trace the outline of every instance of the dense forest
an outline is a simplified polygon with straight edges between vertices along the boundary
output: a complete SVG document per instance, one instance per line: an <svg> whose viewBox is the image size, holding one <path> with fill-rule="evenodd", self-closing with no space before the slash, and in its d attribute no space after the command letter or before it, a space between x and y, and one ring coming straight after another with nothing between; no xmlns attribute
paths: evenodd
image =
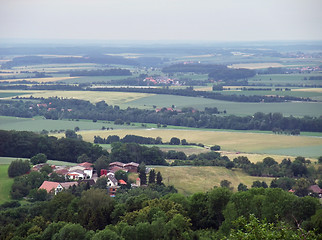
<svg viewBox="0 0 322 240"><path fill-rule="evenodd" d="M121 123L132 122L150 123L161 124L162 126L169 125L203 128L246 130L268 130L277 133L285 132L290 133L294 130L294 134L299 134L299 131L322 132L322 117L310 117L296 118L292 116L286 117L279 113L273 113L265 114L260 112L256 113L252 116L239 116L224 114L215 107L205 109L205 111L200 111L190 108L186 108L170 111L164 108L160 111L150 110L145 110L134 108L121 109L117 106L110 106L103 101L93 104L88 101L72 99L61 99L57 98L39 99L30 98L29 101L18 101L0 100L0 115L22 117L30 118L38 115L43 116L47 119L51 119L55 120L62 119L83 119L117 121Z"/></svg>

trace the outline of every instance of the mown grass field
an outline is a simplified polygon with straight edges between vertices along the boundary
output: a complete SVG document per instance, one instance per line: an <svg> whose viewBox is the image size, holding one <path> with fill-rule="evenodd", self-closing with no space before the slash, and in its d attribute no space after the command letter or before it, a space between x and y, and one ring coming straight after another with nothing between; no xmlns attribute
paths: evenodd
<svg viewBox="0 0 322 240"><path fill-rule="evenodd" d="M229 170L223 167L186 167L182 166L178 167L156 167L150 166L156 170L156 172L160 171L162 175L163 179L163 183L166 185L172 185L181 193L186 195L190 195L197 192L204 192L211 189L215 186L220 186L220 182L223 180L227 180L231 182L234 188L235 192L240 182L246 185L250 188L253 182L257 180L264 181L269 185L273 178L261 177L254 177L250 176L238 169Z"/></svg>
<svg viewBox="0 0 322 240"><path fill-rule="evenodd" d="M121 130L103 131L81 131L77 134L81 134L86 141L93 142L94 136L101 136L102 138L106 138L110 135L116 135L123 137L128 134L130 134L154 138L161 137L165 143L173 137L177 137L181 139L185 139L189 142L198 143L202 143L209 146L216 145L220 145L224 151L252 153L259 153L263 154L265 153L283 155L297 156L301 155L305 157L315 157L322 156L322 138L318 137L296 136L269 134L235 132L206 131L194 130L160 129L128 129L124 130L120 129ZM290 148L295 149L299 149L301 150L294 153L289 151ZM61 137L64 134L56 134L55 136Z"/></svg>
<svg viewBox="0 0 322 240"><path fill-rule="evenodd" d="M23 80L35 82L42 83L55 82L64 80L68 79L72 79L76 77L49 77L47 78L26 78L14 79L0 80L0 82L3 81L10 82L21 81Z"/></svg>
<svg viewBox="0 0 322 240"><path fill-rule="evenodd" d="M13 179L8 177L8 170L9 164L2 164L0 159L0 204L10 200L10 192L11 186L13 183Z"/></svg>

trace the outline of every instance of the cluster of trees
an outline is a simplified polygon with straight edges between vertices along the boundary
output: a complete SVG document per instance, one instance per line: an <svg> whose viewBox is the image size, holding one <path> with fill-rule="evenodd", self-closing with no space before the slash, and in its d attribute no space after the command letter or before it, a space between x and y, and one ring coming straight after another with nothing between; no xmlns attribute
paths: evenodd
<svg viewBox="0 0 322 240"><path fill-rule="evenodd" d="M131 76L132 74L130 70L126 69L108 69L104 70L99 69L95 70L81 70L69 72L71 77L76 76Z"/></svg>
<svg viewBox="0 0 322 240"><path fill-rule="evenodd" d="M139 136L135 135L126 135L125 137L121 138L119 136L115 135L109 135L106 139L99 136L94 136L94 143L101 144L110 144L115 142L130 143L132 142L140 144L162 144L162 139L159 137L155 138Z"/></svg>
<svg viewBox="0 0 322 240"><path fill-rule="evenodd" d="M160 185L152 184L148 187L128 190L121 190L114 199L109 197L105 190L96 188L86 189L85 185L78 188L84 188L80 192L72 189L66 190L47 200L20 206L18 202L6 203L0 206L0 239L55 239L59 240L86 239L90 240L113 239L123 240L142 239L244 239L245 237L253 239L279 239L288 236L293 237L287 239L318 239L322 233L321 218L322 210L317 199L308 196L301 198L277 188L273 189L255 188L234 193L226 187L215 188L205 193L197 193L187 197L183 195L176 193L175 189Z"/></svg>
<svg viewBox="0 0 322 240"><path fill-rule="evenodd" d="M112 147L111 152L109 156L110 161L113 162L117 161L125 163L132 162L141 163L143 162L148 165L168 165L164 158L163 152L157 147L153 146L153 147L142 146L136 143L130 142L132 143L128 143L114 142L116 143L112 143Z"/></svg>
<svg viewBox="0 0 322 240"><path fill-rule="evenodd" d="M157 112L153 110L146 110L135 108L120 109L118 106L112 106L107 104L103 101L93 104L88 101L72 99L49 98L38 101L0 101L0 115L22 117L31 117L39 115L43 116L48 119L82 119L101 120L114 121L118 119L124 122L135 122L192 127L220 129L253 130L266 130L271 131L275 128L286 130L294 130L318 132L322 131L322 117L312 117L306 116L302 118L296 118L292 116L285 117L280 113L264 113L258 112L251 116L240 116L230 115L220 116L216 114L218 108L208 108L204 111L200 111L189 108L182 109L182 111L161 111ZM43 107L37 108L36 103L45 103L53 109L50 111ZM72 109L72 111L63 111L60 109Z"/></svg>
<svg viewBox="0 0 322 240"><path fill-rule="evenodd" d="M269 157L264 158L262 162L252 163L248 160L248 158L244 156L241 156L233 159L234 167L241 168L246 172L252 176L256 176L279 177L313 177L314 178L317 172L313 166L307 167L311 162L303 157L296 157L293 162L289 159L284 159L279 165L273 158Z"/></svg>
<svg viewBox="0 0 322 240"><path fill-rule="evenodd" d="M44 135L37 134L33 132L21 131L10 131L0 130L0 156L12 157L25 158L30 158L34 156L39 153L45 154L49 159L65 161L72 162L77 162L77 158L81 155L86 154L92 162L102 155L108 155L107 151L102 149L100 146L89 143L78 139L68 138L62 138L58 139L55 137Z"/></svg>

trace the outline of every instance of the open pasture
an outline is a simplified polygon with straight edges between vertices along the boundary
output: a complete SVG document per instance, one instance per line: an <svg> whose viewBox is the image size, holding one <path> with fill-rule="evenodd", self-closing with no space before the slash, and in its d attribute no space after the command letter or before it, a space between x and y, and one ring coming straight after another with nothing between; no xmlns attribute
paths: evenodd
<svg viewBox="0 0 322 240"><path fill-rule="evenodd" d="M264 153L295 156L301 155L305 157L315 157L322 156L322 138L318 137L294 136L253 133L231 132L189 130L161 129L128 129L124 130L120 129L121 130L103 131L81 131L77 134L81 134L86 141L93 142L95 135L106 139L110 135L116 135L123 137L128 134L130 134L147 137L161 137L164 142L169 141L173 137L177 137L181 139L185 139L189 142L202 143L209 146L216 145L216 144L221 146L222 150L227 151L247 153ZM295 153L290 152L288 148L297 148L302 150ZM316 150L312 152L312 147Z"/></svg>
<svg viewBox="0 0 322 240"><path fill-rule="evenodd" d="M13 183L13 178L9 178L8 174L8 170L9 164L2 164L0 158L0 204L10 200L10 190Z"/></svg>
<svg viewBox="0 0 322 240"><path fill-rule="evenodd" d="M261 83L259 84L276 85L280 85L293 84L297 85L301 84L306 85L316 85L316 84L320 85L322 84L322 80L309 80L310 77L319 76L321 76L322 74L318 73L314 73L308 74L309 73L305 73L301 74L267 74L257 75L251 78L247 81L251 84L256 84ZM308 80L303 80L306 78Z"/></svg>
<svg viewBox="0 0 322 240"><path fill-rule="evenodd" d="M254 177L250 176L238 169L229 170L223 167L202 167L204 166L196 167L187 166L171 167L156 167L150 166L156 170L156 172L160 171L162 175L163 179L163 183L166 185L172 185L182 194L186 195L190 195L197 192L204 192L211 189L215 186L220 186L220 182L223 180L227 180L231 182L235 192L240 182L246 185L250 188L253 182L257 180L264 181L269 185L273 178L261 177Z"/></svg>

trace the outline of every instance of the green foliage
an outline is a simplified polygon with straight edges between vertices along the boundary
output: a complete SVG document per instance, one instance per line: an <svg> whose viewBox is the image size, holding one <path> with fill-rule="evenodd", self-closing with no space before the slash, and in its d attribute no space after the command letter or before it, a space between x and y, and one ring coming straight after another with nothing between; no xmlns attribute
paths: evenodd
<svg viewBox="0 0 322 240"><path fill-rule="evenodd" d="M180 145L180 139L176 137L172 137L170 140L170 145Z"/></svg>
<svg viewBox="0 0 322 240"><path fill-rule="evenodd" d="M238 186L237 190L240 192L241 191L247 191L248 189L246 185L242 183L241 182Z"/></svg>
<svg viewBox="0 0 322 240"><path fill-rule="evenodd" d="M283 239L297 240L298 239L315 239L318 237L312 232L307 232L302 229L295 230L283 222L278 221L277 223L269 223L264 220L260 220L253 215L250 215L249 221L244 217L238 218L234 223L235 228L231 232L227 239L235 240L240 239L270 239L274 240Z"/></svg>
<svg viewBox="0 0 322 240"><path fill-rule="evenodd" d="M119 170L115 172L115 177L117 180L121 180L121 179L125 181L126 182L128 182L128 173L126 173L126 172L122 170Z"/></svg>
<svg viewBox="0 0 322 240"><path fill-rule="evenodd" d="M29 170L30 172L30 162L27 160L18 159L16 160L11 162L8 169L8 175L9 177L13 177L20 176L27 173Z"/></svg>
<svg viewBox="0 0 322 240"><path fill-rule="evenodd" d="M156 174L154 169L152 169L149 173L149 179L148 177L149 181L148 179L149 184L154 184L155 182Z"/></svg>
<svg viewBox="0 0 322 240"><path fill-rule="evenodd" d="M30 160L30 162L34 165L42 163L46 163L47 161L47 157L46 155L42 153L38 153L37 155L33 156Z"/></svg>
<svg viewBox="0 0 322 240"><path fill-rule="evenodd" d="M58 233L54 235L52 239L55 240L69 240L82 239L86 240L86 229L85 229L79 224L75 224L69 223L60 229Z"/></svg>
<svg viewBox="0 0 322 240"><path fill-rule="evenodd" d="M123 238L113 231L107 228L103 229L105 230L97 231L97 233L90 239L93 240L121 240L125 239Z"/></svg>
<svg viewBox="0 0 322 240"><path fill-rule="evenodd" d="M105 156L103 155L97 159L94 164L94 168L95 168L98 175L99 177L100 175L101 169L107 169L109 168L109 164L110 162L108 158Z"/></svg>
<svg viewBox="0 0 322 240"><path fill-rule="evenodd" d="M157 172L156 179L156 183L159 185L163 184L162 181L163 180L162 176L160 172Z"/></svg>

